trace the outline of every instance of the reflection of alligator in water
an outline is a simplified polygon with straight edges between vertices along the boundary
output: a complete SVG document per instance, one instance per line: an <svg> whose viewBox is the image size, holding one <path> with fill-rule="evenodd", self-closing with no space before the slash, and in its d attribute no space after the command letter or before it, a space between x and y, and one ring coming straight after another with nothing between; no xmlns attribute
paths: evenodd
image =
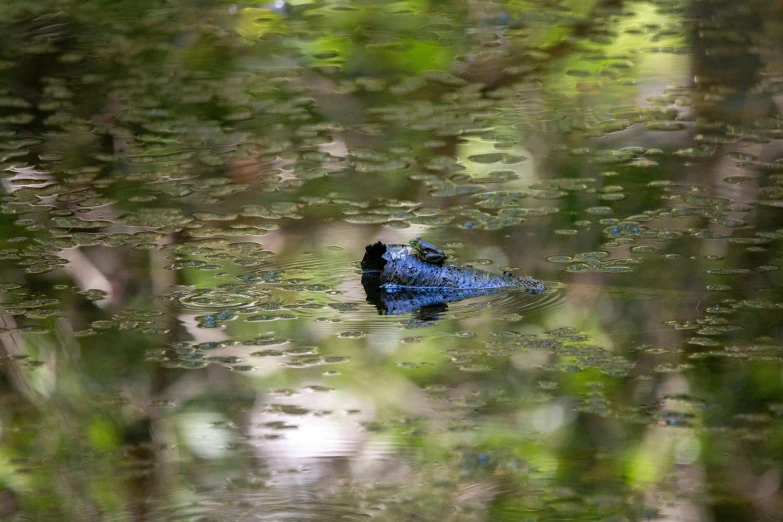
<svg viewBox="0 0 783 522"><path fill-rule="evenodd" d="M524 291L527 295L542 294L545 290L544 284L530 277L519 278L507 273L499 275L466 266L427 262L416 249L407 245L388 245L378 242L367 246L361 265L363 272L362 283L367 294L367 300L376 306L381 313L396 315L419 310L437 313L446 310L446 303L509 291Z"/></svg>

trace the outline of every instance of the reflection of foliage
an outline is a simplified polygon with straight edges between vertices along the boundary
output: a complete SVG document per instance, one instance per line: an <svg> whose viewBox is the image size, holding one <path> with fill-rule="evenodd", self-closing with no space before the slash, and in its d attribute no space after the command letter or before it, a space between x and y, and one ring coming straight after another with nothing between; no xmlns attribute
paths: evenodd
<svg viewBox="0 0 783 522"><path fill-rule="evenodd" d="M502 2L294 3L290 12L226 2L3 2L0 61L0 162L6 197L2 203L3 408L0 477L12 512L16 502L29 518L173 518L181 508L234 520L308 490L307 500L291 509L321 513L325 505L350 515L366 511L381 519L474 520L653 518L659 496L697 505L708 487L718 510L776 496L781 445L779 225L780 168L766 142L779 137L778 120L762 117L745 126L690 116L691 86L651 87L643 83L663 71L666 82L685 71L683 8L676 3ZM545 310L524 301L481 300L456 304L436 317L378 318L355 284L355 255L376 232L399 241L409 227L429 227L462 262L516 264L569 285ZM730 99L731 81L700 78L700 104ZM693 497L680 494L682 472L696 475ZM774 96L777 84L772 74L758 92ZM727 477L736 471L749 490ZM661 95L639 102L648 89Z"/></svg>

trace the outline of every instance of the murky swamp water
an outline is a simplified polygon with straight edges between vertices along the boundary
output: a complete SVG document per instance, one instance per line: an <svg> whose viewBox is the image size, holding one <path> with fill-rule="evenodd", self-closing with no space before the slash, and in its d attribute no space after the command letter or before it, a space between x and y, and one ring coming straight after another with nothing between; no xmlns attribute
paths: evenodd
<svg viewBox="0 0 783 522"><path fill-rule="evenodd" d="M140 2L3 0L0 15L0 517L11 520L129 520L634 521L739 521L783 519L783 241L783 9L773 2L560 0L347 2L320 0L272 4L146 0ZM540 279L549 289L539 297L507 292L418 307L384 307L364 289L359 264L368 243L404 244L419 236L443 249L453 263Z"/></svg>

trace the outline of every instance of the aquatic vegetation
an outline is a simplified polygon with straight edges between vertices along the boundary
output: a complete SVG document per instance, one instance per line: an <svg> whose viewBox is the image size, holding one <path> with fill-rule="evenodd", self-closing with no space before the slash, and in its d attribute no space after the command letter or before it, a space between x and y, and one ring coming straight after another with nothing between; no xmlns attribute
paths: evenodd
<svg viewBox="0 0 783 522"><path fill-rule="evenodd" d="M245 519L520 520L774 519L779 516L783 349L780 324L783 221L783 163L780 159L780 7L769 3L649 1L415 2L140 2L6 1L0 14L0 364L4 376L0 444L4 465L0 519ZM391 247L384 281L362 274L364 246L378 240Z"/></svg>

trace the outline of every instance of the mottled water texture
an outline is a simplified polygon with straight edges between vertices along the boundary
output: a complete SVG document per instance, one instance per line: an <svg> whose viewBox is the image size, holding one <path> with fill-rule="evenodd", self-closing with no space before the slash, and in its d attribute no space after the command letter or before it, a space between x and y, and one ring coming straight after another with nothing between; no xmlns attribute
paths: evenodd
<svg viewBox="0 0 783 522"><path fill-rule="evenodd" d="M783 510L783 139L783 11L779 3L759 0L580 0L389 2L306 0L266 3L169 0L3 0L0 17L0 520L243 521L257 520L504 521L778 521ZM404 245L417 236L444 249L450 264L512 279L546 281L546 292L385 292L360 269L365 244Z"/></svg>

